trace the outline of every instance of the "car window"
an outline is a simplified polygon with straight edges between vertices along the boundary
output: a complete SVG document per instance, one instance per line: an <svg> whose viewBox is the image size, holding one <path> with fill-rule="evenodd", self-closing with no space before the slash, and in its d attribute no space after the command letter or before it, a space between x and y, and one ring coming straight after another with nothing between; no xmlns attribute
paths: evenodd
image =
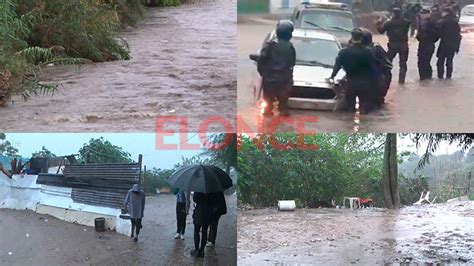
<svg viewBox="0 0 474 266"><path fill-rule="evenodd" d="M301 17L301 28L310 28L315 29L319 28L316 25L326 28L337 27L343 28L350 31L354 28L354 24L351 16L341 12L336 12L319 11L313 12L303 13Z"/></svg>
<svg viewBox="0 0 474 266"><path fill-rule="evenodd" d="M474 7L467 7L463 8L461 12L461 16L474 16Z"/></svg>
<svg viewBox="0 0 474 266"><path fill-rule="evenodd" d="M335 59L339 51L339 45L334 41L306 38L295 38L291 39L296 51L296 58L297 62L304 63L308 63L313 62L314 65L323 64L331 67L335 64Z"/></svg>

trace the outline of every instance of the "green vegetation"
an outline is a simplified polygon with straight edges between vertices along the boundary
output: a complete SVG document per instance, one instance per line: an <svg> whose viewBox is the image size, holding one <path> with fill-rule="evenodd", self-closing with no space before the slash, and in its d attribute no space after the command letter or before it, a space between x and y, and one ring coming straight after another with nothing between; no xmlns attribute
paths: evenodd
<svg viewBox="0 0 474 266"><path fill-rule="evenodd" d="M133 162L130 153L124 151L121 147L113 145L112 143L102 137L97 139L93 139L89 140L89 143L85 143L79 151L79 161L83 162L92 163L129 163Z"/></svg>
<svg viewBox="0 0 474 266"><path fill-rule="evenodd" d="M241 141L237 160L239 176L238 185L240 203L252 205L258 207L274 206L279 199L294 199L299 207L307 206L316 201L323 200L329 202L333 199L341 203L344 196L371 197L378 206L384 202L381 187L384 135L358 134L318 134L305 137L305 143L319 145L319 150L302 149L292 145L287 145L286 149L276 148L271 143L269 135L261 135L253 139L244 136ZM297 135L287 133L274 135L278 142L285 144L295 143Z"/></svg>
<svg viewBox="0 0 474 266"><path fill-rule="evenodd" d="M22 95L25 101L33 95L52 95L58 90L58 85L39 82L38 76L43 66L63 64L78 64L91 60L95 62L100 62L112 60L125 60L130 58L128 46L126 42L118 37L119 30L124 26L136 24L144 12L144 0L2 0L0 4L0 54L0 106L5 106L10 98L14 95ZM159 0L158 5L175 5L180 4L179 0Z"/></svg>
<svg viewBox="0 0 474 266"><path fill-rule="evenodd" d="M316 200L329 202L333 199L340 205L344 196L353 196L373 199L375 206L398 209L398 203L392 201L391 206L386 206L385 200L392 197L384 196L384 189L390 183L396 182L398 192L392 193L397 199L399 194L401 205L410 205L417 201L422 191L431 191L431 199L437 195L437 202L444 202L450 198L466 195L468 188L472 186L472 172L474 172L474 148L463 154L473 145L469 134L426 134L402 135L405 139L410 138L415 145L420 141L427 142L431 160L425 162L427 155L420 156L409 151L391 151L396 157L387 156L387 141L390 134L318 134L305 137L305 143L318 145L319 149L315 151L302 149L294 145L298 135L283 133L273 135L277 142L285 145L278 148L273 145L270 135L259 135L253 138L242 136L237 159L237 168L239 173L238 186L239 200L241 204L247 204L257 207L275 206L278 200L287 199L294 199L299 207L311 206ZM448 155L431 155L439 145L440 141L446 141L458 145L461 151ZM390 164L394 167L392 180L384 180L388 175Z"/></svg>
<svg viewBox="0 0 474 266"><path fill-rule="evenodd" d="M40 158L54 158L57 156L49 150L44 146L42 146L42 149L36 152L32 153L31 157L33 158L37 157Z"/></svg>

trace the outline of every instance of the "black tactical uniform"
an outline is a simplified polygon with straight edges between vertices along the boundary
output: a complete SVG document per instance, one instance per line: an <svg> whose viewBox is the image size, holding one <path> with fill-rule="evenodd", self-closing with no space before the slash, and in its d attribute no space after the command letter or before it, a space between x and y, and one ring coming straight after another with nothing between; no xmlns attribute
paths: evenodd
<svg viewBox="0 0 474 266"><path fill-rule="evenodd" d="M387 55L391 63L397 54L399 55L400 68L399 75L399 83L403 84L405 82L405 78L407 70L407 64L409 48L408 47L408 34L410 26L410 22L401 17L401 10L395 7L394 12L394 16L388 21L384 23L378 27L378 31L382 34L386 32L389 40L388 43L388 50Z"/></svg>
<svg viewBox="0 0 474 266"><path fill-rule="evenodd" d="M363 35L362 44L369 48L373 53L375 57L376 61L376 66L378 70L379 77L377 78L378 90L378 95L376 104L379 107L384 104L386 95L390 86L392 76L391 72L392 68L392 64L388 58L386 52L383 47L379 44L372 41L372 33L368 30L363 30Z"/></svg>
<svg viewBox="0 0 474 266"><path fill-rule="evenodd" d="M429 11L424 9L421 13L423 18L420 19L420 23L417 35L416 37L419 42L418 49L418 68L420 80L431 79L432 77L432 70L430 62L434 52L435 48L435 43L438 41L439 37L436 30L436 23L429 16Z"/></svg>
<svg viewBox="0 0 474 266"><path fill-rule="evenodd" d="M410 5L406 12L407 12L409 21L410 21L410 35L411 37L415 36L415 31L418 27L419 18L419 14L422 9L421 5L419 3L415 3Z"/></svg>
<svg viewBox="0 0 474 266"><path fill-rule="evenodd" d="M461 39L460 27L454 12L451 8L446 8L442 12L446 15L439 21L437 29L440 37L440 43L438 47L437 54L438 59L437 66L438 78L444 78L444 66L446 63L446 78L450 79L452 77L453 67L453 60L455 53L459 52Z"/></svg>
<svg viewBox="0 0 474 266"><path fill-rule="evenodd" d="M376 108L376 105L378 93L376 82L377 77L376 60L374 54L365 46L361 43L363 35L361 29L357 29L352 32L352 45L339 51L332 74L330 79L333 79L342 67L346 73L348 89L346 95L346 101L349 111L355 111L356 97L359 97L359 108L362 113L367 113Z"/></svg>
<svg viewBox="0 0 474 266"><path fill-rule="evenodd" d="M278 100L280 114L284 116L288 115L288 98L293 85L293 67L295 66L296 58L296 52L290 40L292 36L293 24L289 21L280 21L276 28L277 40L272 40L266 43L260 52L260 56L258 62L258 71L262 77L263 97L267 104L265 110L264 114L271 115L275 98Z"/></svg>

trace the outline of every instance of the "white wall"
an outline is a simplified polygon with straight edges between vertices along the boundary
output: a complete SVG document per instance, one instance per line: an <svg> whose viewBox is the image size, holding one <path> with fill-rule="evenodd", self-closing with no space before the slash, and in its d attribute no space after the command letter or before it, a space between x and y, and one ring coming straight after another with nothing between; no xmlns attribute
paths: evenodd
<svg viewBox="0 0 474 266"><path fill-rule="evenodd" d="M82 204L73 202L71 196L72 188L67 188L36 184L37 175L14 175L11 179L0 172L0 208L4 208L20 210L29 209L44 214L49 214L59 219L89 226L94 226L94 219L98 217L102 217L106 218L106 227L126 235L130 234L130 221L119 218L120 213L119 209Z"/></svg>

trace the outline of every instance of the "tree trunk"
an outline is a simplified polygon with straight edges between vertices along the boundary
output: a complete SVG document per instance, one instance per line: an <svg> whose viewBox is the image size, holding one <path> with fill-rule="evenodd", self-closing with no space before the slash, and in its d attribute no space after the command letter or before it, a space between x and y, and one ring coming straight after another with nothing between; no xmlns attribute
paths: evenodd
<svg viewBox="0 0 474 266"><path fill-rule="evenodd" d="M384 154L383 175L382 185L383 187L384 200L386 208L393 209L398 209L400 206L400 202L398 180L398 173L397 150L397 143L396 139L397 137L395 133L388 133L386 138Z"/></svg>

